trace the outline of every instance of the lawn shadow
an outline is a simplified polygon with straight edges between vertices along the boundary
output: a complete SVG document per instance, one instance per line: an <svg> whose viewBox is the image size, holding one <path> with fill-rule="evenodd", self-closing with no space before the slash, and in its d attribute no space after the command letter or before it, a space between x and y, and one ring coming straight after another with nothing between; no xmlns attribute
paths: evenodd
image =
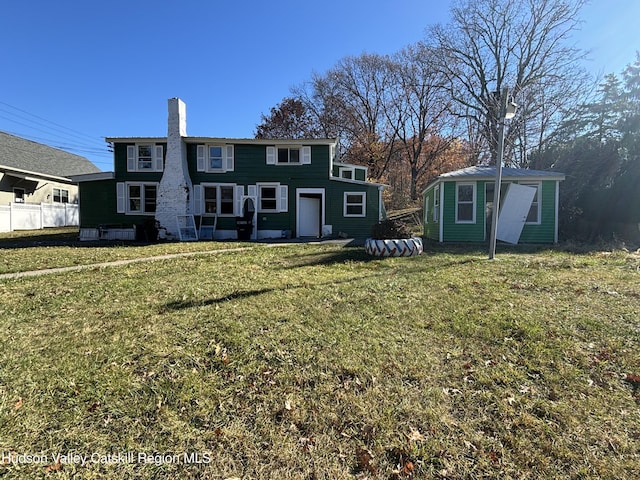
<svg viewBox="0 0 640 480"><path fill-rule="evenodd" d="M345 279L333 281L312 283L304 282L298 285L286 285L279 287L273 287L250 290L236 290L226 295L219 297L214 297L200 300L196 299L188 299L169 302L162 306L160 310L167 310L176 311L207 306L216 305L236 300L241 300L275 292L282 292L306 288L312 288L322 286L331 286L345 283L349 283L367 278L377 277L383 275L383 273L361 276L349 279Z"/></svg>

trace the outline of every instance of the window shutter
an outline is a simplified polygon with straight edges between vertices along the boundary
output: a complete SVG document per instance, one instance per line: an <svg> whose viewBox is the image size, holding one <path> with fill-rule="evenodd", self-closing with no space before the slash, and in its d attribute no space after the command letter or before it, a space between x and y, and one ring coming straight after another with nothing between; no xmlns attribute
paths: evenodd
<svg viewBox="0 0 640 480"><path fill-rule="evenodd" d="M204 145L197 145L197 172L201 172L205 171L205 167L206 163L205 160L206 146Z"/></svg>
<svg viewBox="0 0 640 480"><path fill-rule="evenodd" d="M311 164L311 147L309 146L303 146L301 149L301 164Z"/></svg>
<svg viewBox="0 0 640 480"><path fill-rule="evenodd" d="M279 188L279 212L287 212L288 210L288 186L286 185L281 185Z"/></svg>
<svg viewBox="0 0 640 480"><path fill-rule="evenodd" d="M117 209L117 213L125 213L125 183L119 181L116 185L116 197Z"/></svg>
<svg viewBox="0 0 640 480"><path fill-rule="evenodd" d="M136 148L137 147L131 145L127 146L127 171L136 171Z"/></svg>
<svg viewBox="0 0 640 480"><path fill-rule="evenodd" d="M163 171L163 146L161 145L156 145L155 148L155 156L154 160L155 170L159 172Z"/></svg>
<svg viewBox="0 0 640 480"><path fill-rule="evenodd" d="M266 149L266 164L269 165L275 165L276 163L276 157L277 151L276 153L276 148L272 146L268 146Z"/></svg>
<svg viewBox="0 0 640 480"><path fill-rule="evenodd" d="M234 169L234 146L232 145L226 145L225 148L225 171L233 171Z"/></svg>
<svg viewBox="0 0 640 480"><path fill-rule="evenodd" d="M235 187L235 215L237 216L241 216L242 214L242 204L244 193L244 187L240 185Z"/></svg>
<svg viewBox="0 0 640 480"><path fill-rule="evenodd" d="M248 196L257 198L258 194L257 185L249 185L248 188Z"/></svg>
<svg viewBox="0 0 640 480"><path fill-rule="evenodd" d="M202 215L203 209L203 189L202 185L193 185L194 201L194 215Z"/></svg>

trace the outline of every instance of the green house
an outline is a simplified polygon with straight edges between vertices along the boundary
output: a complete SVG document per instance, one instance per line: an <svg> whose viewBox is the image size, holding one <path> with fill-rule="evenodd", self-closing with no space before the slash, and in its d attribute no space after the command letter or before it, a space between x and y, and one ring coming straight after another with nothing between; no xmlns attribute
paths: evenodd
<svg viewBox="0 0 640 480"><path fill-rule="evenodd" d="M484 242L490 239L494 195L496 167L473 166L441 175L423 191L424 237L440 242ZM559 185L565 175L555 172L523 169L503 168L502 173L501 191L497 239L511 243L558 243L558 217Z"/></svg>
<svg viewBox="0 0 640 480"><path fill-rule="evenodd" d="M186 134L186 107L180 99L169 99L168 136L145 138L138 137L106 138L113 146L115 171L77 177L82 201L80 213L80 235L82 239L111 238L127 239L139 235L140 228L156 221L161 233L171 239L196 239L201 238L234 239L244 232L248 239L295 237L327 238L336 237L363 238L370 235L371 227L385 215L382 197L383 185L366 181L366 167L341 163L336 157L337 139L280 140L191 137Z"/></svg>

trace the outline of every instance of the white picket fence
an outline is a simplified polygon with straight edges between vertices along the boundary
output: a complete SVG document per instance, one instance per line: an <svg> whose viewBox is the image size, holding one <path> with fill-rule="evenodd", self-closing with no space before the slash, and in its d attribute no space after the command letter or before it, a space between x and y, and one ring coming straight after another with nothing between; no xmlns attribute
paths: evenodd
<svg viewBox="0 0 640 480"><path fill-rule="evenodd" d="M79 226L79 205L66 203L53 204L45 203L40 204L18 203L12 202L7 205L0 205L0 232L8 232L16 230L33 230L51 227Z"/></svg>

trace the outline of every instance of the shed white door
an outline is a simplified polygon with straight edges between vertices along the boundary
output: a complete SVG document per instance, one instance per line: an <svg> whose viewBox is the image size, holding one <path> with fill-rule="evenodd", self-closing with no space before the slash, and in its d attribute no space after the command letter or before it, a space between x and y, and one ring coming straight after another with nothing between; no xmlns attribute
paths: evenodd
<svg viewBox="0 0 640 480"><path fill-rule="evenodd" d="M320 237L321 209L321 198L301 195L299 199L298 224L298 230L297 235L300 237Z"/></svg>
<svg viewBox="0 0 640 480"><path fill-rule="evenodd" d="M513 244L517 244L518 242L533 200L537 191L536 187L531 187L510 183L506 196L503 201L499 213L496 239Z"/></svg>

